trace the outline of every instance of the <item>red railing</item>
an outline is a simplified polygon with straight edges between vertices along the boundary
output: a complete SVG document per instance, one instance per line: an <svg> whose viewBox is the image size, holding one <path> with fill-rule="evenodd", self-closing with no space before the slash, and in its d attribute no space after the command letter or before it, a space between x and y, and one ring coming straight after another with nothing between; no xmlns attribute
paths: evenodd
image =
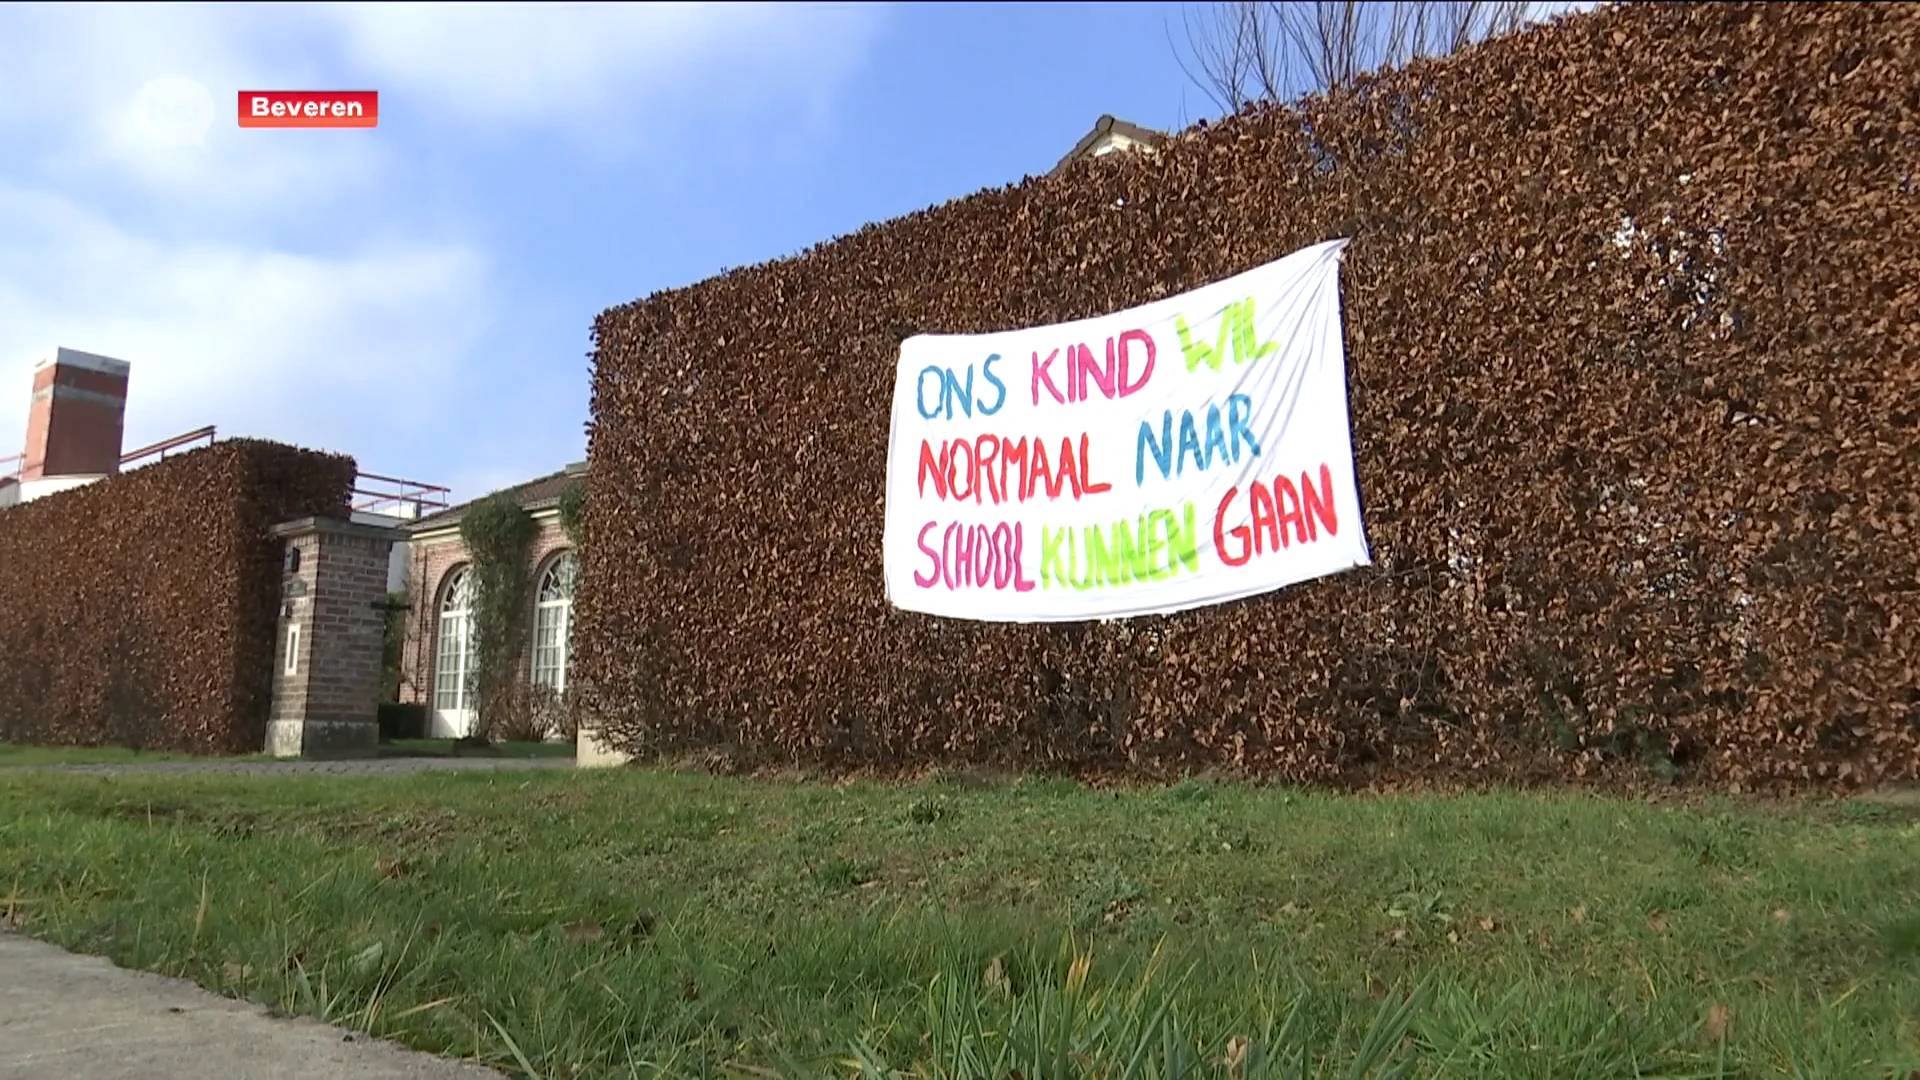
<svg viewBox="0 0 1920 1080"><path fill-rule="evenodd" d="M122 454L119 464L122 470L149 457L165 458L168 453L202 443L211 445L216 439L216 427L209 426ZM27 456L23 455L0 457L0 479L20 479Z"/></svg>
<svg viewBox="0 0 1920 1080"><path fill-rule="evenodd" d="M168 452L191 446L203 442L210 446L215 440L216 427L208 426L123 454L120 463L122 469L146 458L157 456L163 460Z"/></svg>
<svg viewBox="0 0 1920 1080"><path fill-rule="evenodd" d="M430 511L449 508L451 490L446 487L398 478L362 472L357 474L353 491L355 511L373 513L387 512L397 517L419 517Z"/></svg>
<svg viewBox="0 0 1920 1080"><path fill-rule="evenodd" d="M377 474L357 473L352 493L354 510L364 512L386 512L396 517L419 517L431 511L447 509L450 505L451 488ZM119 462L123 469L144 459L156 457L164 459L167 454L203 443L210 445L216 440L216 427L209 426L125 453ZM0 457L0 480L17 480L24 466L25 455Z"/></svg>

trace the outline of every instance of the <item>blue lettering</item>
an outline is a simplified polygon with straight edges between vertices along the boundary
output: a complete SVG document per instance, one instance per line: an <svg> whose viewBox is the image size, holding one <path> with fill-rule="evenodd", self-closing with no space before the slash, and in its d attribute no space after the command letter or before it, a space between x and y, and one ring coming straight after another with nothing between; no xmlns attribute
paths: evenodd
<svg viewBox="0 0 1920 1080"><path fill-rule="evenodd" d="M966 372L966 379L963 386L956 374L950 369L943 370L943 397L946 402L946 417L952 420L954 413L954 402L958 402L962 413L970 418L972 414L973 370L970 364Z"/></svg>
<svg viewBox="0 0 1920 1080"><path fill-rule="evenodd" d="M979 406L980 414L990 416L998 412L1005 404L1007 397L1007 390L1003 382L992 372L992 365L1002 357L996 353L991 355L983 362L982 371L985 380L999 392L992 406L988 407L983 398Z"/></svg>
<svg viewBox="0 0 1920 1080"><path fill-rule="evenodd" d="M1142 420L1140 428L1137 449L1136 472L1136 484L1143 484L1146 464L1150 453L1164 479L1168 477L1173 467L1173 452L1174 446L1171 410L1163 414L1162 433L1157 441L1149 422Z"/></svg>
<svg viewBox="0 0 1920 1080"><path fill-rule="evenodd" d="M1193 459L1197 470L1203 471L1206 467L1196 425L1191 411L1183 411L1180 430L1179 453L1176 472L1183 475L1185 463L1190 455Z"/></svg>
<svg viewBox="0 0 1920 1080"><path fill-rule="evenodd" d="M1252 412L1252 403L1249 395L1236 393L1229 396L1229 425L1233 438L1232 459L1237 463L1241 457L1241 445L1243 438L1246 445L1251 447L1251 456L1258 457L1262 451L1249 425Z"/></svg>
<svg viewBox="0 0 1920 1080"><path fill-rule="evenodd" d="M1227 458L1228 450L1221 414L1217 405L1209 403L1207 415L1206 462L1204 467L1210 468L1217 458Z"/></svg>
<svg viewBox="0 0 1920 1080"><path fill-rule="evenodd" d="M923 419L931 420L939 417L942 406L945 402L946 377L941 368L929 365L920 373L916 389L918 411ZM937 397L935 405L931 409L925 404L924 390L925 382L928 375L932 375L936 378Z"/></svg>
<svg viewBox="0 0 1920 1080"><path fill-rule="evenodd" d="M1197 471L1206 471L1222 461L1237 463L1245 456L1260 456L1261 447L1251 428L1253 404L1249 395L1237 393L1228 396L1228 408L1224 417L1218 404L1208 404L1204 420L1205 432L1203 441L1200 422L1192 410L1182 410L1177 445L1174 435L1174 416L1172 410L1164 411L1159 431L1155 432L1150 421L1141 421L1136 447L1136 484L1144 484L1148 461L1153 460L1163 480L1177 474L1183 475L1189 458Z"/></svg>

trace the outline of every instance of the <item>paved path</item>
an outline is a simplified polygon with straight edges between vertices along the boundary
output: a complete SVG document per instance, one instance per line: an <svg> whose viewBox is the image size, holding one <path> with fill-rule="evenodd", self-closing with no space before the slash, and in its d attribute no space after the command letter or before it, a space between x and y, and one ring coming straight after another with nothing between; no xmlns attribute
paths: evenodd
<svg viewBox="0 0 1920 1080"><path fill-rule="evenodd" d="M446 1060L306 1019L274 1019L262 1007L209 994L189 982L119 969L104 959L75 955L43 942L0 932L0 1076L12 1080L502 1080L502 1074L474 1064Z"/></svg>
<svg viewBox="0 0 1920 1080"><path fill-rule="evenodd" d="M0 776L13 771L48 771L101 775L152 774L397 776L429 771L469 770L570 769L576 765L573 757L553 758L474 757L405 757L339 760L229 760L122 762L94 764L59 764L0 766Z"/></svg>

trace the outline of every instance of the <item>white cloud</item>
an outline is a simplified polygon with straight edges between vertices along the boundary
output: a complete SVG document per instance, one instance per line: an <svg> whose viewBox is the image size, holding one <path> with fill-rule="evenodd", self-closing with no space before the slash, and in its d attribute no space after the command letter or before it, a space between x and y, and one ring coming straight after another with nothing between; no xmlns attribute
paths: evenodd
<svg viewBox="0 0 1920 1080"><path fill-rule="evenodd" d="M330 4L316 11L341 29L347 60L398 99L415 98L461 119L487 126L541 125L604 133L608 123L639 129L702 106L832 86L870 42L880 24L880 6L753 3L562 4Z"/></svg>
<svg viewBox="0 0 1920 1080"><path fill-rule="evenodd" d="M517 317L508 271L539 275L462 237L487 235L485 215L514 212L511 206L450 207L434 201L437 170L494 168L470 155L472 136L574 135L573 152L609 153L687 131L690 114L713 135L715 110L751 107L814 123L878 29L878 6L722 5L0 5L0 457L22 443L31 363L61 344L131 362L128 445L204 425L360 454L370 438L425 441L436 428L461 442L444 449L475 482L524 453L561 453L578 442L576 418L548 440L531 433L512 447L485 449L486 427L447 416L506 414L519 407L524 356L503 356L486 328ZM382 92L382 128L371 130L241 130L235 116L239 90L372 89ZM411 470L390 448L367 463L378 470ZM571 337L553 355L578 351Z"/></svg>
<svg viewBox="0 0 1920 1080"><path fill-rule="evenodd" d="M131 361L128 445L212 423L228 434L252 434L332 449L352 450L352 436L376 431L454 373L462 357L486 331L487 265L480 253L460 247L412 246L328 259L222 244L167 246L128 233L99 213L56 196L0 187L0 436L0 446L16 447L22 438L32 362L57 344Z"/></svg>
<svg viewBox="0 0 1920 1080"><path fill-rule="evenodd" d="M277 217L288 202L309 208L351 195L377 181L383 163L380 142L361 131L257 131L237 127L237 91L290 80L297 84L322 80L312 60L287 47L258 9L183 5L63 6L0 9L0 149L0 178L21 181L20 167L32 167L46 183L98 198L159 197L173 214L203 228L217 223L252 224L257 216Z"/></svg>

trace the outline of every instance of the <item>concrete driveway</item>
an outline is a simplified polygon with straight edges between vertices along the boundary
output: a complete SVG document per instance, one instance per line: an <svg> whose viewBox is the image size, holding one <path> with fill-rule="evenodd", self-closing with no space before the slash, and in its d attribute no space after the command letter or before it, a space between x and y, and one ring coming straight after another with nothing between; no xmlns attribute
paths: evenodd
<svg viewBox="0 0 1920 1080"><path fill-rule="evenodd" d="M273 1018L262 1007L209 994L190 982L120 969L102 958L81 956L12 933L0 933L0 1076L13 1080L456 1080L501 1080L502 1074L473 1064L446 1060L306 1019Z"/></svg>

